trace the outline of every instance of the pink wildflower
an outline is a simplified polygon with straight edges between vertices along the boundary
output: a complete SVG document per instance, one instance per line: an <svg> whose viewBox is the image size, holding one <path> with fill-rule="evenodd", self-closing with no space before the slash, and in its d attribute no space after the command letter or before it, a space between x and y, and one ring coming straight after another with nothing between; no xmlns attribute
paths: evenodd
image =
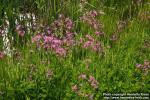
<svg viewBox="0 0 150 100"><path fill-rule="evenodd" d="M98 35L103 35L105 33L98 31L96 31L95 34Z"/></svg>
<svg viewBox="0 0 150 100"><path fill-rule="evenodd" d="M94 77L90 75L89 78L89 80L87 81L91 82L95 80L95 78Z"/></svg>
<svg viewBox="0 0 150 100"><path fill-rule="evenodd" d="M91 86L95 89L98 88L98 82L96 80L91 82Z"/></svg>
<svg viewBox="0 0 150 100"><path fill-rule="evenodd" d="M46 77L49 79L52 77L53 73L53 71L49 69L48 70L46 73Z"/></svg>
<svg viewBox="0 0 150 100"><path fill-rule="evenodd" d="M90 11L90 15L93 17L96 17L98 15L97 11L93 10L94 11Z"/></svg>
<svg viewBox="0 0 150 100"><path fill-rule="evenodd" d="M72 91L77 92L78 88L77 85L74 85L70 88L72 88Z"/></svg>
<svg viewBox="0 0 150 100"><path fill-rule="evenodd" d="M138 68L141 68L142 66L142 64L136 64L137 69Z"/></svg>
<svg viewBox="0 0 150 100"><path fill-rule="evenodd" d="M52 31L50 27L47 27L47 33L50 34L52 33Z"/></svg>
<svg viewBox="0 0 150 100"><path fill-rule="evenodd" d="M16 28L16 32L17 32L19 36L23 37L25 35L25 31L24 31L22 26L21 25L17 25Z"/></svg>
<svg viewBox="0 0 150 100"><path fill-rule="evenodd" d="M79 42L80 40L80 43L83 43L83 38L80 38Z"/></svg>
<svg viewBox="0 0 150 100"><path fill-rule="evenodd" d="M79 77L79 78L84 79L86 79L86 74L81 74Z"/></svg>
<svg viewBox="0 0 150 100"><path fill-rule="evenodd" d="M66 50L64 48L58 47L60 48L56 48L56 52L55 50L56 54L57 54L61 56L65 56L66 54Z"/></svg>
<svg viewBox="0 0 150 100"><path fill-rule="evenodd" d="M90 75L89 78L89 80L88 80L91 85L94 89L98 88L98 84L99 84L95 78L94 77Z"/></svg>
<svg viewBox="0 0 150 100"><path fill-rule="evenodd" d="M112 41L116 41L118 38L119 37L115 34L112 35L110 40Z"/></svg>
<svg viewBox="0 0 150 100"><path fill-rule="evenodd" d="M0 51L0 59L3 59L5 55L4 53Z"/></svg>
<svg viewBox="0 0 150 100"><path fill-rule="evenodd" d="M150 64L150 62L147 60L144 61L144 66L149 66Z"/></svg>
<svg viewBox="0 0 150 100"><path fill-rule="evenodd" d="M44 43L48 43L52 42L52 41L54 38L50 36L44 36Z"/></svg>
<svg viewBox="0 0 150 100"><path fill-rule="evenodd" d="M66 28L70 30L71 29L73 28L73 23L71 19L67 18L65 20L66 24Z"/></svg>
<svg viewBox="0 0 150 100"><path fill-rule="evenodd" d="M38 34L32 38L32 42L35 43L33 42L37 42L43 37L39 34Z"/></svg>
<svg viewBox="0 0 150 100"><path fill-rule="evenodd" d="M86 38L90 41L94 41L94 38L92 36L88 35L86 35Z"/></svg>
<svg viewBox="0 0 150 100"><path fill-rule="evenodd" d="M62 41L57 39L55 39L51 42L53 42L53 44L57 45L61 45L62 43Z"/></svg>
<svg viewBox="0 0 150 100"><path fill-rule="evenodd" d="M18 36L19 34L22 38L24 36L25 32L26 31L18 31Z"/></svg>
<svg viewBox="0 0 150 100"><path fill-rule="evenodd" d="M88 41L84 43L83 47L86 48L90 47L93 43L94 42Z"/></svg>

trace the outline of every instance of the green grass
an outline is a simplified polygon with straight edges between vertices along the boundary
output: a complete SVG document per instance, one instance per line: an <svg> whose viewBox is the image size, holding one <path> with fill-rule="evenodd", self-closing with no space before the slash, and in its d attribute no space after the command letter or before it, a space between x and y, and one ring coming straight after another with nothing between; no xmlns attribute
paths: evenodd
<svg viewBox="0 0 150 100"><path fill-rule="evenodd" d="M88 100L88 97L79 96L78 94L72 91L71 87L76 84L78 85L82 85L79 91L90 94L94 95L94 100L103 100L103 93L150 93L150 73L145 74L136 68L137 63L143 64L145 59L150 61L150 47L144 47L145 40L150 41L150 31L149 26L150 24L148 19L144 19L144 21L137 15L133 16L133 18L130 18L132 14L124 12L128 7L127 3L123 4L119 1L110 2L109 0L105 0L108 2L104 2L99 3L95 0L87 0L89 1L85 8L89 10L94 9L98 11L102 10L105 14L97 18L104 26L103 30L105 34L104 36L100 37L94 35L94 31L87 25L79 20L79 18L85 12L79 12L78 9L79 2L70 0L63 1L64 6L58 6L59 2L57 0L47 1L39 0L35 0L32 7L34 8L37 5L34 3L39 3L36 9L28 8L35 11L32 12L38 12L37 17L40 23L46 24L50 24L54 19L57 19L59 13L64 13L68 17L70 17L75 23L75 28L73 31L77 32L76 41L79 41L79 38L84 36L87 33L93 35L97 40L101 42L103 47L104 53L102 54L94 52L91 49L87 50L83 49L79 46L74 46L70 48L69 52L65 58L56 56L53 52L49 51L47 52L44 50L37 50L28 37L25 38L29 41L25 44L21 44L18 42L15 44L13 44L19 53L20 54L12 57L5 56L3 59L0 59L0 100L63 100ZM92 75L99 82L98 89L93 89L88 82L88 80L81 80L77 77L83 73L88 76ZM5 8L7 5L2 6L4 7L6 12L10 12L8 16L12 25L10 28L10 36L15 35L14 31L13 22L13 15L10 8L14 8L12 1L9 7ZM127 14L125 18L128 22L127 26L120 32L116 32L117 23L123 19L123 14ZM150 7L146 3L142 8L140 5L138 13L147 11ZM120 37L114 42L111 41L110 38L113 33L115 33ZM46 75L48 69L51 69L53 72L51 79L47 79ZM19 6L24 6L15 0L18 6L15 8L16 12ZM0 46L2 51L2 40L0 36ZM87 60L90 59L90 61L87 69ZM48 2L53 6L48 6ZM43 6L41 3L38 2L43 2ZM108 48L109 45L112 48ZM26 1L27 5L29 3ZM0 10L2 13L2 8ZM0 20L3 22L3 19ZM15 41L19 41L18 39Z"/></svg>

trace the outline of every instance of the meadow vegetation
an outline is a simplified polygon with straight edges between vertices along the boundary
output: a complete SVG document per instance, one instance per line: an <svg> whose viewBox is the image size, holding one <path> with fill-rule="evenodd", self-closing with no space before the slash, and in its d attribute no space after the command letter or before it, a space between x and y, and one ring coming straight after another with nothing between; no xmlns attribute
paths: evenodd
<svg viewBox="0 0 150 100"><path fill-rule="evenodd" d="M103 93L150 93L150 72L149 74L150 66L150 0L0 0L0 100L75 100L103 100Z"/></svg>

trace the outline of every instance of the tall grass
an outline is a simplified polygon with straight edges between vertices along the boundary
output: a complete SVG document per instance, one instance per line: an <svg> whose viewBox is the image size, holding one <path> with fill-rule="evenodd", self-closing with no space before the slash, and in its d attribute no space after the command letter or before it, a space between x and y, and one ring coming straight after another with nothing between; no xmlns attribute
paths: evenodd
<svg viewBox="0 0 150 100"><path fill-rule="evenodd" d="M11 43L12 56L8 57L6 53L4 57L0 57L0 99L5 100L42 100L57 100L61 99L68 100L72 99L75 100L86 100L90 99L99 100L103 99L103 93L150 93L150 83L149 67L146 71L136 67L137 64L141 64L141 66L150 66L150 64L146 65L144 63L150 63L150 31L149 27L150 13L149 11L150 7L147 0L139 2L135 0L126 0L122 1L118 0L84 0L63 0L0 0L0 29L2 29L6 26L5 21L8 20L9 24L9 32L7 33ZM65 56L57 55L54 50L45 50L44 48L36 46L36 43L32 43L32 38L38 34L46 34L45 29L58 19L60 14L73 20L74 26L71 32L75 33L73 37L74 44L67 46L65 43L62 47L66 49L67 53ZM97 29L104 33L103 35L96 35L93 26L90 26L87 21L80 20L84 14L94 10L101 15L94 18L97 22L102 24L101 29ZM94 41L100 42L102 49L100 52L95 51L89 47L89 49L83 48L84 42L89 41L86 37L87 34L94 38ZM16 30L16 19L18 24L24 26L23 30L25 30L25 34L22 38ZM55 34L59 36L61 33L65 33L66 29L62 25L59 31L58 29ZM0 50L3 51L3 42L1 34L0 37ZM28 31L27 23L31 23L31 27ZM27 14L31 14L31 18L26 18ZM44 44L45 43L41 40L42 47ZM79 42L82 37L83 42ZM86 78L81 79L86 74ZM21 13L23 15L21 19L20 18ZM81 10L81 5L84 8ZM12 36L15 39L11 39ZM92 82L94 82L94 87L92 83Z"/></svg>

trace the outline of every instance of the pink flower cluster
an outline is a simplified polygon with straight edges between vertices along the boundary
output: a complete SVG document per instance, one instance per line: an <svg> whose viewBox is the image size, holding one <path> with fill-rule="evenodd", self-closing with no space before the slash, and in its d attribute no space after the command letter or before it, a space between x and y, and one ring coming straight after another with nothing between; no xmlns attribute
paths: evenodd
<svg viewBox="0 0 150 100"><path fill-rule="evenodd" d="M92 27L95 31L95 34L98 35L103 35L104 33L103 31L102 33L102 28L103 26L102 25L96 18L98 15L97 11L93 10L88 12L87 12L81 17L81 21L82 20Z"/></svg>
<svg viewBox="0 0 150 100"><path fill-rule="evenodd" d="M117 32L121 32L124 28L125 30L125 28L127 24L127 22L125 21L119 21L117 24Z"/></svg>
<svg viewBox="0 0 150 100"><path fill-rule="evenodd" d="M111 41L117 41L118 37L118 35L114 33L113 33L110 38Z"/></svg>
<svg viewBox="0 0 150 100"><path fill-rule="evenodd" d="M53 75L53 71L50 69L48 69L46 73L46 77L47 79L51 79Z"/></svg>
<svg viewBox="0 0 150 100"><path fill-rule="evenodd" d="M68 47L73 45L74 43L74 32L71 31L73 27L73 23L71 19L67 18L66 18L62 15L60 15L58 19L58 20L55 21L51 24L52 25L46 28L46 32L42 34L38 34L36 35L32 38L32 42L37 44L37 47L41 47L41 45L44 49L48 50L48 49L52 50L57 54L61 56L65 56L67 52L67 49L64 47Z"/></svg>
<svg viewBox="0 0 150 100"><path fill-rule="evenodd" d="M150 61L146 60L145 59L144 64L136 64L136 68L137 68L145 72L146 73L149 71L150 67Z"/></svg>
<svg viewBox="0 0 150 100"><path fill-rule="evenodd" d="M37 42L41 40L42 39L42 35L40 34L35 35L32 39L32 42Z"/></svg>
<svg viewBox="0 0 150 100"><path fill-rule="evenodd" d="M91 48L93 50L97 52L101 52L102 51L102 47L100 42L96 41L92 36L88 35L84 36L86 37L86 41L84 41L81 37L80 42L81 43L83 44L83 48L88 49L86 48Z"/></svg>
<svg viewBox="0 0 150 100"><path fill-rule="evenodd" d="M51 24L51 28L53 32L55 31L62 30L62 29L66 31L71 31L73 29L74 25L73 21L69 18L67 18L62 14L60 14L57 20L56 20ZM62 31L62 33L63 33L63 32Z"/></svg>
<svg viewBox="0 0 150 100"><path fill-rule="evenodd" d="M25 30L24 30L22 25L17 25L16 28L16 32L17 32L19 36L23 37L25 34Z"/></svg>
<svg viewBox="0 0 150 100"><path fill-rule="evenodd" d="M87 78L86 74L81 74L79 77L79 79L87 79Z"/></svg>
<svg viewBox="0 0 150 100"><path fill-rule="evenodd" d="M3 59L5 55L4 52L0 51L0 59Z"/></svg>
<svg viewBox="0 0 150 100"><path fill-rule="evenodd" d="M63 41L57 38L53 35L44 35L39 34L35 35L32 39L33 44L35 42L37 46L38 47L42 47L46 50L52 50L57 54L61 56L67 55L66 54L66 50L62 47L63 43Z"/></svg>
<svg viewBox="0 0 150 100"><path fill-rule="evenodd" d="M98 84L99 84L95 78L94 77L90 75L89 78L88 82L89 82L91 86L95 89L98 88Z"/></svg>
<svg viewBox="0 0 150 100"><path fill-rule="evenodd" d="M114 32L110 37L110 40L113 42L117 41L119 38L119 34L116 34L122 32L125 28L127 25L127 21L119 21L118 23L117 21L117 26L115 31Z"/></svg>
<svg viewBox="0 0 150 100"><path fill-rule="evenodd" d="M99 83L98 82L95 78L95 76L94 78L91 74L89 77L85 74L80 74L78 78L82 80L83 81L84 79L86 83L87 82L89 84L88 87L89 85L93 88L92 91L98 88ZM93 97L94 99L93 94L89 94L89 93L82 92L82 89L81 89L83 85L81 84L76 84L71 87L72 91L76 93L78 95L83 97L87 97L91 99L92 98L93 100Z"/></svg>
<svg viewBox="0 0 150 100"><path fill-rule="evenodd" d="M71 87L71 88L73 92L77 92L78 88L77 84L76 84Z"/></svg>
<svg viewBox="0 0 150 100"><path fill-rule="evenodd" d="M90 84L94 89L98 88L98 84L99 84L96 79L92 76L90 74L88 81ZM86 74L82 74L78 77L81 79L86 80L87 78Z"/></svg>

